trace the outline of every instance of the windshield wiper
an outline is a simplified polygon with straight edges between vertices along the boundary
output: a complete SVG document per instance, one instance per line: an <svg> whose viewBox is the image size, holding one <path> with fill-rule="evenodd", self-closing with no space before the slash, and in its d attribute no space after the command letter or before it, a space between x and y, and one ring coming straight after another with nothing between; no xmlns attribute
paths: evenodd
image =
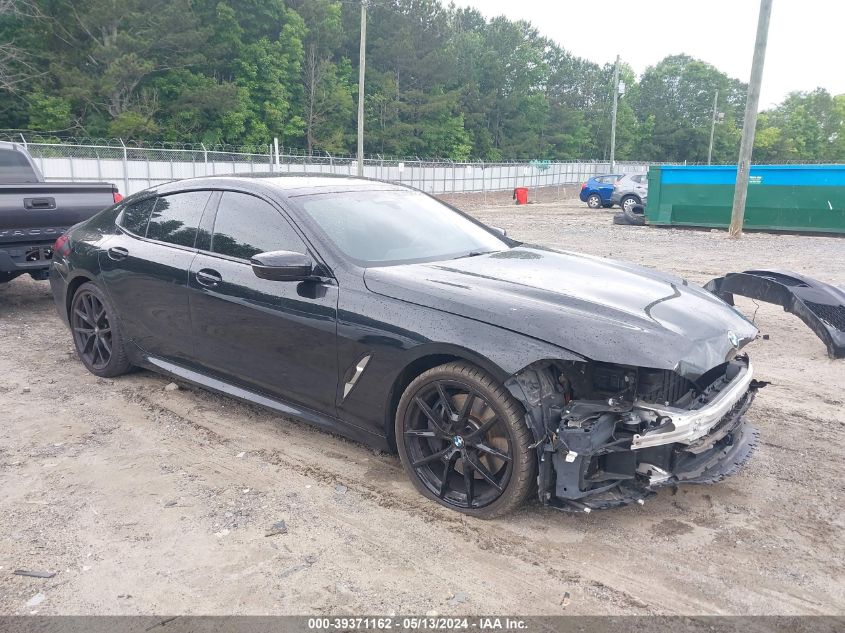
<svg viewBox="0 0 845 633"><path fill-rule="evenodd" d="M487 254L496 251L471 251L465 254L460 255L452 259L458 259L470 257L474 257Z"/></svg>

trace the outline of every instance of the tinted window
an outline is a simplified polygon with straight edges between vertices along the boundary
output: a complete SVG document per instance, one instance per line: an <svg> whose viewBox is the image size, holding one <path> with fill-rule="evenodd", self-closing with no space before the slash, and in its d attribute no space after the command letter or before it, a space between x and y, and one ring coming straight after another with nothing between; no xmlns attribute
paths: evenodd
<svg viewBox="0 0 845 633"><path fill-rule="evenodd" d="M194 246L198 226L205 206L210 196L210 192L202 191L175 194L161 197L157 199L148 227L146 237L165 242L190 247Z"/></svg>
<svg viewBox="0 0 845 633"><path fill-rule="evenodd" d="M506 250L508 244L469 219L429 196L411 191L362 191L337 194L312 195L296 198L307 212L342 252L364 265L391 264L415 261L433 261Z"/></svg>
<svg viewBox="0 0 845 633"><path fill-rule="evenodd" d="M38 182L38 179L32 167L23 153L17 151L0 149L0 182L19 183L27 183Z"/></svg>
<svg viewBox="0 0 845 633"><path fill-rule="evenodd" d="M123 212L119 220L119 225L134 234L142 237L146 235L147 227L155 202L156 198L150 198L138 202L126 207Z"/></svg>
<svg viewBox="0 0 845 633"><path fill-rule="evenodd" d="M282 215L274 207L260 199L250 195L232 192L225 192L220 201L215 221L211 248L212 252L243 259L248 259L258 253L283 250L306 253L306 246Z"/></svg>

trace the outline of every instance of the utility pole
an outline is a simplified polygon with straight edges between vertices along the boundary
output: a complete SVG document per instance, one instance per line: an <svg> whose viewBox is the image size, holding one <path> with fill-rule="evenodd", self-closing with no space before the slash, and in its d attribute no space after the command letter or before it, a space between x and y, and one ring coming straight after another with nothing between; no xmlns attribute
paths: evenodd
<svg viewBox="0 0 845 633"><path fill-rule="evenodd" d="M610 171L615 173L615 152L616 130L616 124L618 105L619 81L619 69L620 57L617 55L614 71L613 86L613 96L612 117L611 128L610 151Z"/></svg>
<svg viewBox="0 0 845 633"><path fill-rule="evenodd" d="M754 140L763 70L765 57L772 4L772 0L761 0L755 46L746 106L740 151L737 169L736 182L729 236L733 238L741 237L743 225L751 160Z"/></svg>
<svg viewBox="0 0 845 633"><path fill-rule="evenodd" d="M718 98L718 90L716 90L714 97L713 109L709 144L707 164L711 166L712 160L712 155L714 142L714 138L715 126L717 118Z"/></svg>
<svg viewBox="0 0 845 633"><path fill-rule="evenodd" d="M360 33L359 56L358 114L357 145L357 176L363 176L364 172L364 93L365 73L366 51L366 23L367 5L366 0L361 0L361 20Z"/></svg>

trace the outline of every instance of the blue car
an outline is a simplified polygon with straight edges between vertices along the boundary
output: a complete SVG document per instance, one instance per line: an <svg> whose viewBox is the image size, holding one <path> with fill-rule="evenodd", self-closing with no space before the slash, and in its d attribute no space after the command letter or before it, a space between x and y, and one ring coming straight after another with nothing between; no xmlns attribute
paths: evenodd
<svg viewBox="0 0 845 633"><path fill-rule="evenodd" d="M602 207L608 208L612 206L611 197L613 193L613 185L623 175L618 174L594 176L581 186L580 200L587 203L588 207L595 209Z"/></svg>

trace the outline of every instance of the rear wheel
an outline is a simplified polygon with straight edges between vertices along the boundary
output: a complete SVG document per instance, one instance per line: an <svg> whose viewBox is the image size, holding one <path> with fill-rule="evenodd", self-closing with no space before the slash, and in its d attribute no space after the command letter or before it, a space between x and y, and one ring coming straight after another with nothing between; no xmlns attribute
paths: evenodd
<svg viewBox="0 0 845 633"><path fill-rule="evenodd" d="M396 439L403 467L418 490L427 497L457 511L483 518L490 518L507 513L523 501L533 485L535 461L530 445L532 436L524 420L524 411L517 401L489 375L468 363L456 362L434 368L422 374L407 387L400 401L396 418Z"/></svg>
<svg viewBox="0 0 845 633"><path fill-rule="evenodd" d="M89 282L81 285L74 295L71 305L70 321L75 347L80 359L89 371L101 377L112 377L128 373L132 366L127 356L121 331L112 307L103 293L95 284Z"/></svg>
<svg viewBox="0 0 845 633"><path fill-rule="evenodd" d="M599 209L602 205L601 197L597 194L592 194L588 196L587 203L588 207L594 209Z"/></svg>

